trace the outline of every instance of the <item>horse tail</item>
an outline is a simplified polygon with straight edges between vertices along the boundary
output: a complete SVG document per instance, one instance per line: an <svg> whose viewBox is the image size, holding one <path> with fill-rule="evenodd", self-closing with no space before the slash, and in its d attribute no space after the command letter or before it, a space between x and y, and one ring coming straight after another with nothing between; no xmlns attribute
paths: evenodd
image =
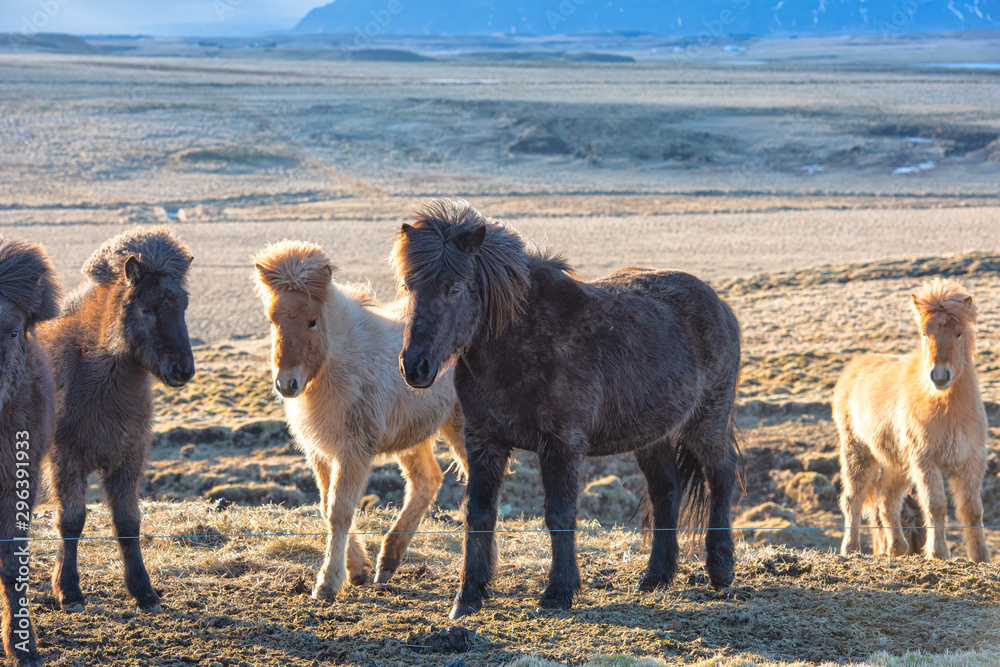
<svg viewBox="0 0 1000 667"><path fill-rule="evenodd" d="M681 507L677 530L691 533L689 544L693 545L701 542L709 522L711 500L705 468L699 458L694 455L688 443L681 436L674 439L676 461L681 482ZM640 525L644 533L644 545L651 541L654 526L653 509L645 484L639 496L642 510ZM726 455L738 460L741 449L742 436L732 416L727 431L729 450ZM745 479L745 471L737 470L737 477L741 485Z"/></svg>

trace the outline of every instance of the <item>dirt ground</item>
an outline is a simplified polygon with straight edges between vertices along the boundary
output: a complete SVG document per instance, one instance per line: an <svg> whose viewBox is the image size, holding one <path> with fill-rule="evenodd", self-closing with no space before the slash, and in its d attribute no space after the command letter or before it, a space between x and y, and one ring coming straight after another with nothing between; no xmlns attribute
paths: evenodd
<svg viewBox="0 0 1000 667"><path fill-rule="evenodd" d="M55 555L51 541L33 545L32 594L43 654L51 665L441 665L542 667L622 654L599 665L631 667L644 658L695 665L886 664L868 656L972 650L985 662L999 650L1000 575L996 566L966 563L960 530L947 533L955 558L946 562L833 555L841 537L836 433L830 418L830 390L845 362L863 351L906 353L917 341L908 294L930 275L953 275L975 294L980 310L978 369L991 424L990 463L983 490L990 548L1000 554L1000 203L1000 124L995 71L918 68L901 61L872 67L855 60L811 60L815 45L770 44L774 64L758 67L653 60L629 64L529 62L351 62L169 51L130 55L0 54L0 231L44 241L68 289L78 284L80 264L101 242L129 225L167 223L195 252L189 315L199 374L180 391L156 387L156 442L143 489L147 564L165 599L162 614L140 615L125 596L114 545L97 539L80 547L88 611L71 617L58 610L46 579ZM336 603L315 602L308 595L324 545L313 476L284 429L282 404L271 394L266 320L249 287L249 255L266 242L295 237L323 244L347 281L367 280L388 300L394 285L385 260L391 235L421 199L458 195L567 255L585 280L630 263L681 268L710 280L742 320L745 345L738 418L743 434L740 498L732 513L742 541L735 585L720 594L709 589L693 546L672 586L648 595L633 591L646 553L637 534L611 530L635 526L641 478L630 457L592 460L583 469L580 552L586 587L572 611L542 614L535 609L549 563L536 461L517 455L501 498L502 529L502 535L496 597L483 612L453 628L446 615L457 585L461 483L449 472L437 505L416 539L392 584L349 588ZM373 554L402 499L402 481L394 463L379 462L358 518ZM991 56L939 40L905 52L974 62ZM109 518L94 484L86 537L110 535ZM53 537L51 505L40 504L34 533ZM243 538L166 537L204 533L254 534Z"/></svg>

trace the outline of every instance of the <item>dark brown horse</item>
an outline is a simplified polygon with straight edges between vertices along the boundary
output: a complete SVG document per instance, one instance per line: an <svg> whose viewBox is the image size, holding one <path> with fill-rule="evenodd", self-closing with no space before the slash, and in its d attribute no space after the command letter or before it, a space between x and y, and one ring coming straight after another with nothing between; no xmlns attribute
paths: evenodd
<svg viewBox="0 0 1000 667"><path fill-rule="evenodd" d="M683 272L628 268L589 284L576 279L564 260L526 249L524 240L511 228L489 220L465 203L438 199L419 212L413 225L402 225L392 257L401 285L408 293L408 318L399 366L408 384L418 388L431 386L443 365L456 361L455 385L466 421L469 480L464 506L466 529L461 587L451 613L453 619L480 609L495 567L494 532L499 494L511 449L520 448L538 453L545 496L545 518L552 542L553 560L541 607L568 608L581 585L574 544L581 456L633 453L647 481L655 529L648 566L638 586L645 591L672 581L678 555L677 525L682 504L700 518L707 510L706 566L712 585L723 588L732 582L734 565L730 513L737 458L734 405L740 362L740 328L732 311L705 283Z"/></svg>
<svg viewBox="0 0 1000 667"><path fill-rule="evenodd" d="M152 376L172 387L184 386L194 375L194 362L184 316L188 301L185 280L192 257L186 248L165 229L134 229L109 240L89 258L82 269L88 280L69 298L58 321L39 332L53 365L57 389L57 424L54 445L46 462L58 514L57 525L62 538L52 578L54 592L65 611L80 611L87 602L79 586L77 547L86 519L85 497L88 473L97 470L101 474L123 562L126 587L142 610L159 609L159 601L143 562L139 543L140 519L137 489L151 445Z"/></svg>
<svg viewBox="0 0 1000 667"><path fill-rule="evenodd" d="M52 372L44 353L35 340L35 328L38 323L56 316L59 291L51 265L41 246L18 240L6 240L0 237L0 579L3 589L3 641L8 663L23 666L42 664L29 615L27 594L29 559L27 536L39 482L41 462L53 435L55 394Z"/></svg>

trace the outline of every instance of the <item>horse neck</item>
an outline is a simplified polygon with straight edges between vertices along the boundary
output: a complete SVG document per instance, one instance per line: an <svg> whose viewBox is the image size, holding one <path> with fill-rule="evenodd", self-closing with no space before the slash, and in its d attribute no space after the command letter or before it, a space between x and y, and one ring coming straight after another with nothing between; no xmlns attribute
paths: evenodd
<svg viewBox="0 0 1000 667"><path fill-rule="evenodd" d="M505 344L518 348L522 348L517 339L523 335L520 331L527 321L542 319L544 309L532 308L531 303L533 299L540 299L539 294L554 286L578 282L560 270L556 269L546 259L528 255L527 270L528 283L523 292L524 306L519 314L498 333L487 320L488 313L484 312L483 317L478 329L461 357L465 357L468 367L481 369L490 368L498 360L494 350L497 345ZM518 352L518 359L522 358Z"/></svg>
<svg viewBox="0 0 1000 667"><path fill-rule="evenodd" d="M134 359L125 342L120 305L124 289L117 285L108 286L98 285L82 297L79 307L65 318L71 323L75 323L74 331L76 339L75 344L90 357L100 358L100 365L108 379L122 379L131 378L138 380L149 375Z"/></svg>
<svg viewBox="0 0 1000 667"><path fill-rule="evenodd" d="M378 318L358 301L356 292L349 287L332 282L324 309L324 317L327 324L327 358L335 357L341 365L352 364L363 360L367 355L362 353L380 340Z"/></svg>
<svg viewBox="0 0 1000 667"><path fill-rule="evenodd" d="M2 377L0 377L0 415L4 409L18 394L27 388L23 386L30 373L29 364L33 346L33 333L29 333L29 339L26 345L24 358L18 360L14 363L8 363L2 370Z"/></svg>

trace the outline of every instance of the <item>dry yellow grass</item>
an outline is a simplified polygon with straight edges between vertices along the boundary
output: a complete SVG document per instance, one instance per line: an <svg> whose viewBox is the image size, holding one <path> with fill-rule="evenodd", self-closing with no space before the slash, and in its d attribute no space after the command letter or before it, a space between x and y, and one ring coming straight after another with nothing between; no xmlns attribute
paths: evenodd
<svg viewBox="0 0 1000 667"><path fill-rule="evenodd" d="M711 591L696 556L685 557L673 586L646 595L632 590L646 559L640 536L629 532L583 532L577 539L585 587L572 611L552 613L535 610L549 563L548 537L539 519L502 521L496 594L480 614L462 620L461 626L473 633L464 652L426 653L431 638L452 624L446 617L456 586L461 541L460 526L448 512L426 521L392 583L346 588L336 603L318 602L307 597L326 540L316 506L214 509L208 502L187 501L182 503L144 503L144 554L154 582L163 595L164 612L156 615L137 614L123 589L115 545L109 540L85 541L81 546L82 586L90 601L86 613L70 616L58 610L45 579L54 557L52 541L33 544L32 599L42 648L49 665L221 664L227 667L315 665L317 661L360 666L445 664L463 657L468 665L575 665L639 667L669 665L790 667L838 663L889 667L987 664L996 649L1000 578L996 566L857 556L843 558L812 550L739 547L736 582L727 592ZM382 510L358 515L372 557L393 514ZM110 535L109 515L103 505L90 505L87 536ZM53 538L50 511L43 506L34 528L37 537ZM210 539L205 533L226 533L227 539ZM985 652L941 656L965 649Z"/></svg>

